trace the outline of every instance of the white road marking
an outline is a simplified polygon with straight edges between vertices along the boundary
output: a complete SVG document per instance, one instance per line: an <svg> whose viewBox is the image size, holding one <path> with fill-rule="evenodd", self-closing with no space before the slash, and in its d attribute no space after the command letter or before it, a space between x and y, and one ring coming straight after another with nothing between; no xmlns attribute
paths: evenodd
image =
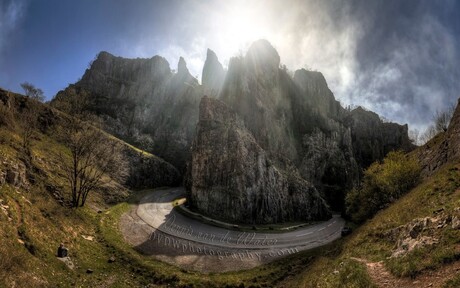
<svg viewBox="0 0 460 288"><path fill-rule="evenodd" d="M316 231L318 231L318 232L323 230L327 228L325 227L322 228Z"/></svg>
<svg viewBox="0 0 460 288"><path fill-rule="evenodd" d="M303 234L297 235L295 236L298 237L299 237L308 235L314 233L312 232L308 232Z"/></svg>

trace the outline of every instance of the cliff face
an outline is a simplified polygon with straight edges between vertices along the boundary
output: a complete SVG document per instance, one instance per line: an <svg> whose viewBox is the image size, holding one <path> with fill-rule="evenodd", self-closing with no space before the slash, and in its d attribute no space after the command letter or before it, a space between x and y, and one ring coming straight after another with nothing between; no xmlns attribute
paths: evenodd
<svg viewBox="0 0 460 288"><path fill-rule="evenodd" d="M352 137L354 154L360 166L364 167L368 166L377 159L381 159L390 151L399 149L410 150L412 145L408 137L408 125L400 125L393 123L384 123L376 113L358 107L350 112L345 118L345 122L351 129L351 133Z"/></svg>
<svg viewBox="0 0 460 288"><path fill-rule="evenodd" d="M126 59L114 56L106 52L101 52L79 82L58 93L54 101L54 105L61 100L86 95L88 101L83 109L100 116L104 121L106 129L111 133L143 149L155 153L180 169L184 168L188 150L192 141L194 130L198 117L198 103L202 94L198 82L189 72L186 66L185 60L181 58L178 65L177 73L172 73L168 63L164 58L157 56L150 59Z"/></svg>
<svg viewBox="0 0 460 288"><path fill-rule="evenodd" d="M331 216L324 201L313 186L301 178L294 175L289 176L279 168L270 160L268 155L258 144L237 114L219 100L203 97L200 106L200 116L197 128L197 134L192 147L192 158L189 165L190 171L189 201L194 208L216 217L234 222L257 223L273 223L297 220L325 219Z"/></svg>

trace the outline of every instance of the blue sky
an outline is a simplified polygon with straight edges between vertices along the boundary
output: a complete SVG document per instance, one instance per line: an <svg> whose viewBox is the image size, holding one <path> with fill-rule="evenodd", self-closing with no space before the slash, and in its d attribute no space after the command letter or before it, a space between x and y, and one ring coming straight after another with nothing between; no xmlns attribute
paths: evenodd
<svg viewBox="0 0 460 288"><path fill-rule="evenodd" d="M44 90L47 100L82 76L90 61L102 50L119 56L148 58L158 55L164 56L175 70L180 56L184 56L192 75L200 76L207 48L213 49L225 67L230 57L244 53L252 41L262 38L269 40L280 53L281 61L291 70L306 67L323 72L332 91L343 104L363 105L390 119L421 130L427 125L435 111L444 109L460 97L460 1L450 0L437 1L393 0L370 1L362 0L287 0L283 1L269 0L229 0L137 1L119 0L0 0L0 87L21 93L20 83L27 81Z"/></svg>

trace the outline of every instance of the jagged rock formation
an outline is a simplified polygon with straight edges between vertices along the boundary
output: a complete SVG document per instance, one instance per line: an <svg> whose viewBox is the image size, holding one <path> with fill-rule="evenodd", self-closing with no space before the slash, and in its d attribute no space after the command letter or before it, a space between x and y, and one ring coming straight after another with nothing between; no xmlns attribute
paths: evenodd
<svg viewBox="0 0 460 288"><path fill-rule="evenodd" d="M407 133L407 126L383 122L378 115L360 108L351 111L342 107L328 87L324 77L320 72L297 70L292 78L286 70L280 68L280 57L275 49L266 40L259 40L252 45L245 56L232 58L226 73L213 51L208 50L201 86L189 73L184 59L180 58L177 73L173 73L165 59L158 56L148 59L125 59L101 52L81 80L58 95L52 103L66 102L72 94L78 95L87 94L92 103L85 108L100 116L105 122L108 131L136 146L160 156L184 172L187 159L192 157L190 149L198 120L199 98L207 92L224 102L238 115L259 146L280 170L289 171L310 182L319 190L334 210L341 210L345 191L358 182L361 170L374 161L383 158L386 153L393 149L412 149Z"/></svg>
<svg viewBox="0 0 460 288"><path fill-rule="evenodd" d="M205 61L202 73L202 84L204 88L205 93L212 96L218 96L224 82L225 76L225 71L222 65L219 61L216 54L211 49L207 49L207 54L206 61Z"/></svg>
<svg viewBox="0 0 460 288"><path fill-rule="evenodd" d="M313 220L326 219L331 216L326 204L313 186L303 179L293 174L284 172L280 169L269 159L268 155L258 144L237 114L219 100L203 97L200 104L200 115L197 127L197 133L192 148L192 158L190 164L189 200L192 207L207 214L213 215L218 218L234 222L257 223L273 223L297 220Z"/></svg>

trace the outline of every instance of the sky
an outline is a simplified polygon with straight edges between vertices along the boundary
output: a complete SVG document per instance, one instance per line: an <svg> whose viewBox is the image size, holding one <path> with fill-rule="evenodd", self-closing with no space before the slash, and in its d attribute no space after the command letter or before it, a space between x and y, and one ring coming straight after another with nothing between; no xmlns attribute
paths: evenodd
<svg viewBox="0 0 460 288"><path fill-rule="evenodd" d="M265 38L278 50L282 62L291 71L306 68L322 72L335 96L344 105L361 105L392 121L409 124L410 128L424 131L435 113L455 104L460 96L460 0L383 0L379 1L357 0L225 0L169 0L165 1L143 0L0 0L0 87L22 93L20 83L27 81L42 89L49 100L60 90L78 81L90 63L100 51L107 51L115 55L130 58L149 58L159 54L167 59L172 69L176 69L179 57L184 56L191 74L200 78L207 48L214 50L225 67L232 56L244 55L251 42Z"/></svg>

